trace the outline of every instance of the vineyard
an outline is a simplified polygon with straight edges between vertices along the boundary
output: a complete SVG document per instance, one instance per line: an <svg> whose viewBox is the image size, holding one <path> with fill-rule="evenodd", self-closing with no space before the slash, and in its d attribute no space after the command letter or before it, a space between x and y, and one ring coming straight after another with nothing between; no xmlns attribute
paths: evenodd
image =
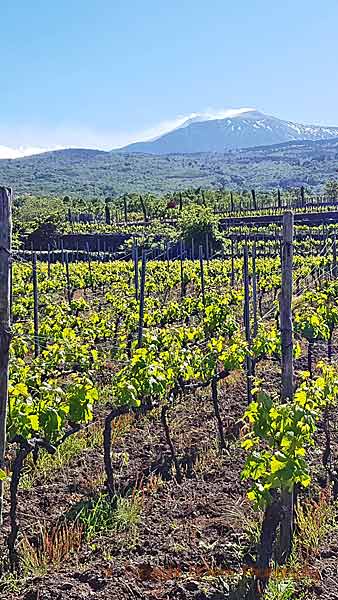
<svg viewBox="0 0 338 600"><path fill-rule="evenodd" d="M165 226L178 230L177 224L155 222L155 229L138 237L126 214L123 225L109 223L85 224L69 217L62 233L102 233L131 231L129 242L118 253L104 247L71 250L48 241L48 251L10 243L10 192L1 188L0 282L3 292L0 303L0 362L1 564L0 597L25 600L104 599L205 600L259 598L282 600L337 598L337 545L338 451L337 436L338 370L338 273L335 219L300 221L295 215L330 214L328 206L307 206L301 192L299 205L283 207L278 196L266 199L266 206L246 207L256 222L244 222L242 208L224 207L219 221L214 206L190 205L190 214L203 215L201 232L175 209L182 236L164 238ZM269 220L269 210L280 217L278 221ZM24 222L14 230L17 235L24 229Z"/></svg>

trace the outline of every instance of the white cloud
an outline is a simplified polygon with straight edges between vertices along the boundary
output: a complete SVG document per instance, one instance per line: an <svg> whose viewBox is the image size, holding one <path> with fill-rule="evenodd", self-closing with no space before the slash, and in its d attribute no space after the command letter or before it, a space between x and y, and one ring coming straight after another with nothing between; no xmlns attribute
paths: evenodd
<svg viewBox="0 0 338 600"><path fill-rule="evenodd" d="M222 119L235 117L246 112L257 110L253 108L227 109L222 109L220 110L209 108L205 112L199 113L194 112L184 116L179 116L172 120L164 121L153 127L147 130L140 132L128 137L128 139L118 145L117 147L121 147L128 144L141 141L147 141L155 139L160 136L182 126L187 122L193 120L198 121Z"/></svg>
<svg viewBox="0 0 338 600"><path fill-rule="evenodd" d="M18 146L13 145L9 146L0 145L0 159L12 159L54 150L58 150L66 148L91 148L105 150L109 150L122 147L135 142L152 140L175 129L183 126L191 121L196 121L230 118L255 109L251 108L227 109L216 109L210 108L200 113L194 112L187 115L180 115L173 119L163 121L147 129L136 132L110 131L96 131L85 128L74 128L70 125L64 125L56 128L52 131L44 131L28 130L22 133L25 139L19 133L21 144L27 144ZM8 129L5 134L6 140L11 136ZM0 130L0 138L4 135ZM34 140L35 145L30 144Z"/></svg>
<svg viewBox="0 0 338 600"><path fill-rule="evenodd" d="M60 146L47 148L37 147L23 147L13 148L5 146L0 145L0 159L11 159L38 154L52 150L57 150L63 148Z"/></svg>

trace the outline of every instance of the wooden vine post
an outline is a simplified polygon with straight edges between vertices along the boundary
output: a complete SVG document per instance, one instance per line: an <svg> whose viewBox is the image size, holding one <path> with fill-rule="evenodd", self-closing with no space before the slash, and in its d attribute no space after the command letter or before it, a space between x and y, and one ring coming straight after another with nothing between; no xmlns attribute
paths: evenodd
<svg viewBox="0 0 338 600"><path fill-rule="evenodd" d="M231 287L233 288L235 284L235 271L234 252L234 240L235 239L231 238Z"/></svg>
<svg viewBox="0 0 338 600"><path fill-rule="evenodd" d="M11 246L12 224L11 212L12 200L12 190L2 187L0 189L0 469L4 469L4 464L6 448L6 427L8 403L9 358L9 349L11 336L10 329L10 260ZM1 479L0 484L0 523L2 526L3 518L3 503L4 483Z"/></svg>
<svg viewBox="0 0 338 600"><path fill-rule="evenodd" d="M146 264L147 260L145 251L144 250L142 255L141 278L140 287L139 310L139 314L138 337L138 347L140 348L142 347L143 339L144 314L145 292L146 268Z"/></svg>
<svg viewBox="0 0 338 600"><path fill-rule="evenodd" d="M181 297L183 298L185 295L184 273L184 266L183 262L184 254L184 248L183 241L181 238L180 243L180 269L181 289Z"/></svg>
<svg viewBox="0 0 338 600"><path fill-rule="evenodd" d="M248 346L249 352L251 348L251 338L250 315L250 298L249 275L248 248L249 247L245 246L244 251L243 277L244 283L244 319L245 335ZM246 357L247 390L247 399L249 405L252 400L252 361L248 351Z"/></svg>
<svg viewBox="0 0 338 600"><path fill-rule="evenodd" d="M139 197L143 214L145 223L146 222L148 222L148 218L146 206L144 200L142 196L140 195Z"/></svg>
<svg viewBox="0 0 338 600"><path fill-rule="evenodd" d="M126 195L123 196L124 210L124 220L127 225L128 219L128 212L127 199Z"/></svg>
<svg viewBox="0 0 338 600"><path fill-rule="evenodd" d="M183 199L181 191L179 194L179 211L182 211L183 207Z"/></svg>
<svg viewBox="0 0 338 600"><path fill-rule="evenodd" d="M48 243L47 251L47 255L48 271L48 278L50 278L51 272L51 257L50 248L50 244Z"/></svg>
<svg viewBox="0 0 338 600"><path fill-rule="evenodd" d="M68 251L65 255L66 274L67 290L67 297L69 306L71 305L72 299L71 288L70 281L69 262L69 256Z"/></svg>
<svg viewBox="0 0 338 600"><path fill-rule="evenodd" d="M34 323L34 355L36 359L40 353L39 332L39 311L38 290L37 267L37 259L36 254L37 253L33 252L32 259L32 269L33 291L33 301Z"/></svg>
<svg viewBox="0 0 338 600"><path fill-rule="evenodd" d="M258 295L257 290L257 274L256 251L256 240L253 245L252 256L252 268L253 272L252 279L252 288L253 310L254 327L253 334L254 338L258 335L258 306L257 299Z"/></svg>
<svg viewBox="0 0 338 600"><path fill-rule="evenodd" d="M106 198L105 203L105 221L107 225L110 225L111 223L111 216L109 206L109 200L110 199Z"/></svg>
<svg viewBox="0 0 338 600"><path fill-rule="evenodd" d="M257 210L257 206L256 193L254 189L252 189L251 192L253 205L253 209L256 210Z"/></svg>
<svg viewBox="0 0 338 600"><path fill-rule="evenodd" d="M133 247L132 254L133 254L134 272L134 278L135 294L135 298L137 302L138 300L139 286L139 277L138 256L138 247L137 242L136 242Z"/></svg>
<svg viewBox="0 0 338 600"><path fill-rule="evenodd" d="M206 303L205 298L205 284L204 273L203 254L203 248L200 244L199 249L199 253L200 271L201 291L203 304L205 308Z"/></svg>
<svg viewBox="0 0 338 600"><path fill-rule="evenodd" d="M281 365L282 371L282 379L281 394L283 402L291 401L293 397L294 385L293 342L292 303L293 273L293 248L294 220L293 213L290 211L284 214L283 219L282 264L282 280L280 302L280 322L282 353ZM284 564L290 554L291 550L293 527L293 493L286 490L282 490L282 503L284 515L280 528L280 550L279 555L280 563Z"/></svg>
<svg viewBox="0 0 338 600"><path fill-rule="evenodd" d="M333 278L336 278L337 274L337 251L336 234L334 234L333 241L333 245L332 249L333 255L333 270L332 268L333 274Z"/></svg>

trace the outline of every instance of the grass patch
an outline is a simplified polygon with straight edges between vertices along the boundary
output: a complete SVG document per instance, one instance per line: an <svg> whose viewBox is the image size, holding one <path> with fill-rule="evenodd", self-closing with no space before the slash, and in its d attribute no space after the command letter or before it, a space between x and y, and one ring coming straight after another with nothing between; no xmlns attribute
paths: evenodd
<svg viewBox="0 0 338 600"><path fill-rule="evenodd" d="M297 589L296 584L292 579L281 580L275 579L271 579L268 584L267 588L264 595L264 600L301 600L304 598L304 594L300 593Z"/></svg>
<svg viewBox="0 0 338 600"><path fill-rule="evenodd" d="M24 585L25 581L22 577L15 574L9 573L5 573L0 579L0 592L6 594L8 598L12 597L9 594L19 593L22 589Z"/></svg>
<svg viewBox="0 0 338 600"><path fill-rule="evenodd" d="M117 498L115 502L111 502L106 495L102 494L93 502L84 506L78 514L76 518L77 522L83 526L86 540L90 541L99 536L110 531L121 532L126 532L136 536L140 520L143 502L140 492L136 492L127 498Z"/></svg>
<svg viewBox="0 0 338 600"><path fill-rule="evenodd" d="M325 538L328 533L337 527L336 516L336 506L332 501L330 487L320 491L318 500L306 500L301 503L298 500L295 513L296 513L297 532L295 539L295 546L299 555L304 558L317 555Z"/></svg>
<svg viewBox="0 0 338 600"><path fill-rule="evenodd" d="M38 540L32 543L26 536L22 539L19 547L20 557L20 561L25 575L43 576L47 573L50 566L57 567L74 552L78 551L81 545L83 538L83 526L79 523L65 523L51 530L51 531L42 526Z"/></svg>
<svg viewBox="0 0 338 600"><path fill-rule="evenodd" d="M50 455L47 451L40 450L37 462L34 464L31 454L27 459L20 484L20 489L31 489L37 480L45 479L53 472L62 469L70 463L72 459L89 450L102 446L103 442L102 431L102 427L95 424L86 430L74 434L65 440L63 444L58 447L54 455Z"/></svg>
<svg viewBox="0 0 338 600"><path fill-rule="evenodd" d="M73 459L94 448L103 448L103 423L92 423L88 428L78 432L68 437L62 445L58 447L54 455L51 455L44 450L40 450L37 462L35 464L31 454L27 459L20 483L20 488L27 490L31 489L37 481L48 478L51 473L62 469L70 463ZM131 429L134 419L132 415L123 415L114 421L112 429L112 446Z"/></svg>

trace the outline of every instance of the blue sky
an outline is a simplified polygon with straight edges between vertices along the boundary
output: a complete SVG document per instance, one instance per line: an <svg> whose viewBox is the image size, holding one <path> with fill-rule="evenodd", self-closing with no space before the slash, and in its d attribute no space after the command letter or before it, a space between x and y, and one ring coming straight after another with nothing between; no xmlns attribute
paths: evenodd
<svg viewBox="0 0 338 600"><path fill-rule="evenodd" d="M238 0L234 3L223 0L170 0L60 0L47 2L43 0L1 0L0 68L2 91L0 98L0 145L10 149L29 147L49 148L71 146L112 148L135 140L150 137L170 128L181 117L196 112L217 112L227 108L255 107L269 114L300 122L338 125L338 38L337 34L338 4L336 0L315 1L311 0ZM2 149L3 156L13 151Z"/></svg>

